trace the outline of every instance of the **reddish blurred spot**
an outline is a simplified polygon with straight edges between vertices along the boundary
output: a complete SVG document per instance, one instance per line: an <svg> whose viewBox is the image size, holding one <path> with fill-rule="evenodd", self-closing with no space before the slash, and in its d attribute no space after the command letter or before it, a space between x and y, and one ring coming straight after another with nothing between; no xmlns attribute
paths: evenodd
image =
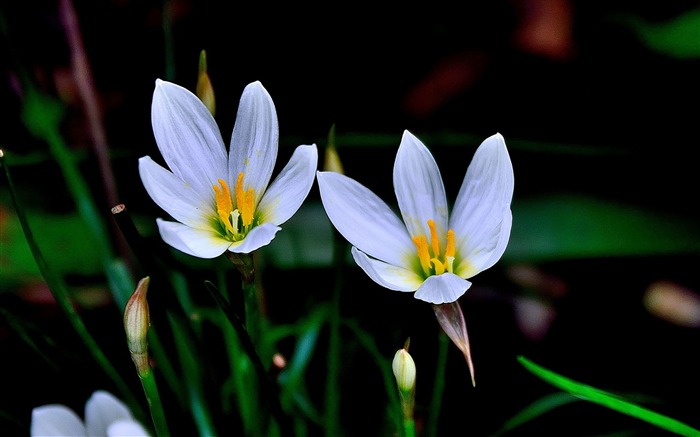
<svg viewBox="0 0 700 437"><path fill-rule="evenodd" d="M413 87L407 94L403 102L404 110L414 116L420 118L424 118L429 116L452 97L465 91L473 85L481 76L488 62L488 58L484 53L477 51L469 51L456 54L446 58L436 65L427 76Z"/></svg>
<svg viewBox="0 0 700 437"><path fill-rule="evenodd" d="M283 369L286 365L286 360L283 355L279 353L275 353L272 358L273 363L275 367L279 369Z"/></svg>
<svg viewBox="0 0 700 437"><path fill-rule="evenodd" d="M513 43L516 47L525 52L554 59L563 60L572 57L574 53L574 45L572 35L572 10L569 0L522 0L518 2L520 20L513 37Z"/></svg>
<svg viewBox="0 0 700 437"><path fill-rule="evenodd" d="M506 272L511 280L526 288L535 290L542 296L550 298L560 298L564 296L568 293L568 288L566 283L561 279L545 272L535 266L523 264L510 266Z"/></svg>
<svg viewBox="0 0 700 437"><path fill-rule="evenodd" d="M518 0L513 3L518 21L511 36L510 43L516 50L534 55L556 60L569 60L575 53L575 46L573 38L573 20L570 0ZM492 60L486 52L477 49L456 53L439 61L430 72L407 91L403 104L404 110L412 116L423 119L430 117L439 108L453 98L461 94L476 84Z"/></svg>

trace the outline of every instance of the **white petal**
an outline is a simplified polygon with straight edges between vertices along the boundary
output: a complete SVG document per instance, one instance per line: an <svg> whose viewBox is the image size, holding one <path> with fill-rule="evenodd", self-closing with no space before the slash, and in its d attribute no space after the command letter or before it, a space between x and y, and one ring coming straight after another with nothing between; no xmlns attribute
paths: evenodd
<svg viewBox="0 0 700 437"><path fill-rule="evenodd" d="M158 79L156 83L152 105L152 124L156 141L165 161L174 174L191 185L200 194L212 189L218 178L227 179L227 159L225 147L214 118L198 97L183 87Z"/></svg>
<svg viewBox="0 0 700 437"><path fill-rule="evenodd" d="M232 243L218 235L212 230L203 230L189 227L179 223L157 219L157 223L161 237L166 243L179 250L194 257L209 259L214 258L224 253Z"/></svg>
<svg viewBox="0 0 700 437"><path fill-rule="evenodd" d="M33 408L31 417L30 434L32 437L69 436L77 436L75 437L88 436L82 421L76 413L71 409L64 405L58 404L51 404Z"/></svg>
<svg viewBox="0 0 700 437"><path fill-rule="evenodd" d="M255 227L248 233L244 239L238 242L231 244L228 250L235 253L250 253L259 248L269 244L274 238L276 234L281 228L271 223L264 223Z"/></svg>
<svg viewBox="0 0 700 437"><path fill-rule="evenodd" d="M232 135L229 158L230 178L230 186L235 187L239 172L244 172L244 189L254 188L256 206L268 185L277 159L279 130L276 110L270 95L260 82L256 81L247 85L243 92L240 100Z"/></svg>
<svg viewBox="0 0 700 437"><path fill-rule="evenodd" d="M121 420L111 424L107 430L107 437L147 437L150 435L141 424L133 420Z"/></svg>
<svg viewBox="0 0 700 437"><path fill-rule="evenodd" d="M106 436L109 425L115 421L124 419L133 420L133 417L128 407L121 401L109 392L98 390L93 393L86 403L85 408L85 425L89 436Z"/></svg>
<svg viewBox="0 0 700 437"><path fill-rule="evenodd" d="M438 167L433 157L427 148L421 141L408 131L404 131L400 146L396 157L393 176L394 187L403 219L411 236L425 235L429 238L430 233L427 224L428 219L434 220L439 236L446 236L448 220L448 209L445 190Z"/></svg>
<svg viewBox="0 0 700 437"><path fill-rule="evenodd" d="M428 277L414 295L415 298L434 304L439 304L453 302L465 293L467 289L471 286L471 282L456 275L451 273L444 273L440 275L435 275Z"/></svg>
<svg viewBox="0 0 700 437"><path fill-rule="evenodd" d="M473 266L469 269L462 265L459 270L471 270L473 275L493 265L503 255L510 233L510 209L514 186L514 177L512 165L503 137L498 133L484 140L477 150L468 168L450 219L450 227L455 231L457 254Z"/></svg>
<svg viewBox="0 0 700 437"><path fill-rule="evenodd" d="M378 284L388 289L405 292L410 292L415 291L424 280L412 270L380 261L369 257L363 252L353 246L351 250L353 258L356 262L370 278Z"/></svg>
<svg viewBox="0 0 700 437"><path fill-rule="evenodd" d="M481 245L481 249L476 249L471 252L467 251L466 254L455 269L455 273L464 278L469 278L480 272L489 268L495 264L501 257L505 251L509 240L512 223L512 213L508 211L502 222L496 228L497 232L491 234L491 240L484 240Z"/></svg>
<svg viewBox="0 0 700 437"><path fill-rule="evenodd" d="M317 172L317 177L322 203L329 218L340 234L354 246L370 256L393 265L411 269L417 257L417 253L414 245L403 223L387 204L368 189L354 180L342 174L331 172Z"/></svg>
<svg viewBox="0 0 700 437"><path fill-rule="evenodd" d="M172 173L155 162L150 157L146 156L139 159L139 171L142 182L146 190L155 203L179 222L192 227L203 228L210 226L211 221L216 218L216 212L213 205L215 204L213 188L210 188L208 197L203 197L190 186Z"/></svg>
<svg viewBox="0 0 700 437"><path fill-rule="evenodd" d="M257 209L261 223L272 223L276 225L280 225L287 221L299 208L307 196L313 184L318 161L318 154L316 145L303 145L296 148L289 162L272 183L263 196Z"/></svg>

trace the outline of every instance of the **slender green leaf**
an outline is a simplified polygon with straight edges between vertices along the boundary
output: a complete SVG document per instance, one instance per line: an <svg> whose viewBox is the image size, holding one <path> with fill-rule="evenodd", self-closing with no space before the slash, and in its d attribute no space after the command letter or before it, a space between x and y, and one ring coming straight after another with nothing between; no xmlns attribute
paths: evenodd
<svg viewBox="0 0 700 437"><path fill-rule="evenodd" d="M528 406L504 423L499 431L494 435L501 435L501 434L514 429L546 413L564 405L581 400L567 392L558 392L539 399Z"/></svg>
<svg viewBox="0 0 700 437"><path fill-rule="evenodd" d="M200 434L213 437L217 435L204 394L203 381L200 367L195 359L197 355L195 345L186 329L182 325L184 323L171 313L168 313L168 317L174 337L175 344L178 354L179 361L182 367L184 383L188 389L189 401L189 405L195 422Z"/></svg>
<svg viewBox="0 0 700 437"><path fill-rule="evenodd" d="M550 384L575 396L647 422L665 430L685 436L700 436L700 431L675 419L630 402L618 396L565 377L543 367L520 355L517 360L529 371Z"/></svg>
<svg viewBox="0 0 700 437"><path fill-rule="evenodd" d="M70 299L68 289L64 281L49 265L36 241L34 234L25 214L22 206L17 198L10 170L6 164L4 152L0 149L0 166L2 166L15 210L33 257L42 276L64 314L84 344L95 360L120 390L125 401L131 405L140 416L146 416L128 385L106 356L102 349L87 328Z"/></svg>
<svg viewBox="0 0 700 437"><path fill-rule="evenodd" d="M389 401L389 409L393 414L390 415L396 430L403 430L403 416L401 403L396 385L396 382L391 365L391 361L393 357L387 357L383 355L377 346L374 338L361 328L355 320L343 319L343 325L348 327L352 331L359 342L373 358L373 360L378 366L382 376L386 393Z"/></svg>

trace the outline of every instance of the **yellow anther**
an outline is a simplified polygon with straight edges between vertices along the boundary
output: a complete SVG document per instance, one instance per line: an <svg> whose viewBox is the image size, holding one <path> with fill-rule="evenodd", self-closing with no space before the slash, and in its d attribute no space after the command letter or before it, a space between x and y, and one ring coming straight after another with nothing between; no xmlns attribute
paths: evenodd
<svg viewBox="0 0 700 437"><path fill-rule="evenodd" d="M231 214L233 210L231 195L227 183L221 179L217 179L221 187L213 184L213 188L215 192L217 212L221 221L226 227L229 232L236 233L231 222Z"/></svg>
<svg viewBox="0 0 700 437"><path fill-rule="evenodd" d="M430 273L430 258L427 240L423 234L419 236L413 237L413 241L416 246L421 266L426 275Z"/></svg>
<svg viewBox="0 0 700 437"><path fill-rule="evenodd" d="M427 236L423 235L413 237L414 244L416 245L421 266L426 275L439 275L445 272L453 272L453 266L456 252L455 241L455 235L453 230L448 230L445 252L443 256L440 250L439 238L435 222L431 218L427 222L430 233L430 244L429 246ZM432 249L432 257L430 252Z"/></svg>
<svg viewBox="0 0 700 437"><path fill-rule="evenodd" d="M456 249L455 246L455 236L454 232L451 228L447 233L447 243L445 255L446 258L450 258L450 257L454 258Z"/></svg>
<svg viewBox="0 0 700 437"><path fill-rule="evenodd" d="M246 228L252 223L254 212L254 191L252 187L245 191L243 188L243 184L244 172L239 173L236 185L236 197L237 207L239 211L243 227Z"/></svg>
<svg viewBox="0 0 700 437"><path fill-rule="evenodd" d="M439 257L440 253L439 242L436 227L434 220L430 219L427 222L429 227L431 239L431 245L434 257Z"/></svg>

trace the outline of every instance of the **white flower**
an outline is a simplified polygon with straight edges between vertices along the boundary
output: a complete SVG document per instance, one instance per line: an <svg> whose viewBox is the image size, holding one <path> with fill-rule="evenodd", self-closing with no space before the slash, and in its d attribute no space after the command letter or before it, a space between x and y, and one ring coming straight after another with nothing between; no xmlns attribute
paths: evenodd
<svg viewBox="0 0 700 437"><path fill-rule="evenodd" d="M357 264L378 284L389 289L414 293L416 298L435 304L455 302L472 285L468 279L495 264L504 253L511 231L512 217L510 208L514 185L513 169L503 137L499 133L489 137L479 146L470 164L450 215L445 190L437 164L426 146L410 132L405 131L396 157L393 176L394 187L402 219L382 200L367 188L349 177L333 172L317 172L320 194L327 215L337 229L352 245L352 255Z"/></svg>
<svg viewBox="0 0 700 437"><path fill-rule="evenodd" d="M50 404L37 407L32 410L30 433L32 437L46 437L53 436L57 437L102 436L114 437L121 436L149 436L149 434L139 422L134 419L128 407L109 392L97 390L93 393L86 403L85 408L85 422L71 409L61 404Z"/></svg>
<svg viewBox="0 0 700 437"><path fill-rule="evenodd" d="M139 171L143 184L151 198L177 222L157 220L160 235L166 243L187 254L202 258L214 258L228 251L239 253L249 253L270 243L282 225L297 211L308 194L313 183L318 158L316 145L304 145L297 147L288 163L274 181L270 183L278 152L278 139L279 133L276 109L270 96L260 82L253 82L244 89L239 105L228 154L215 120L203 103L192 93L183 87L158 79L156 83L152 105L152 122L155 139L169 170L156 163L148 155L139 159Z"/></svg>

